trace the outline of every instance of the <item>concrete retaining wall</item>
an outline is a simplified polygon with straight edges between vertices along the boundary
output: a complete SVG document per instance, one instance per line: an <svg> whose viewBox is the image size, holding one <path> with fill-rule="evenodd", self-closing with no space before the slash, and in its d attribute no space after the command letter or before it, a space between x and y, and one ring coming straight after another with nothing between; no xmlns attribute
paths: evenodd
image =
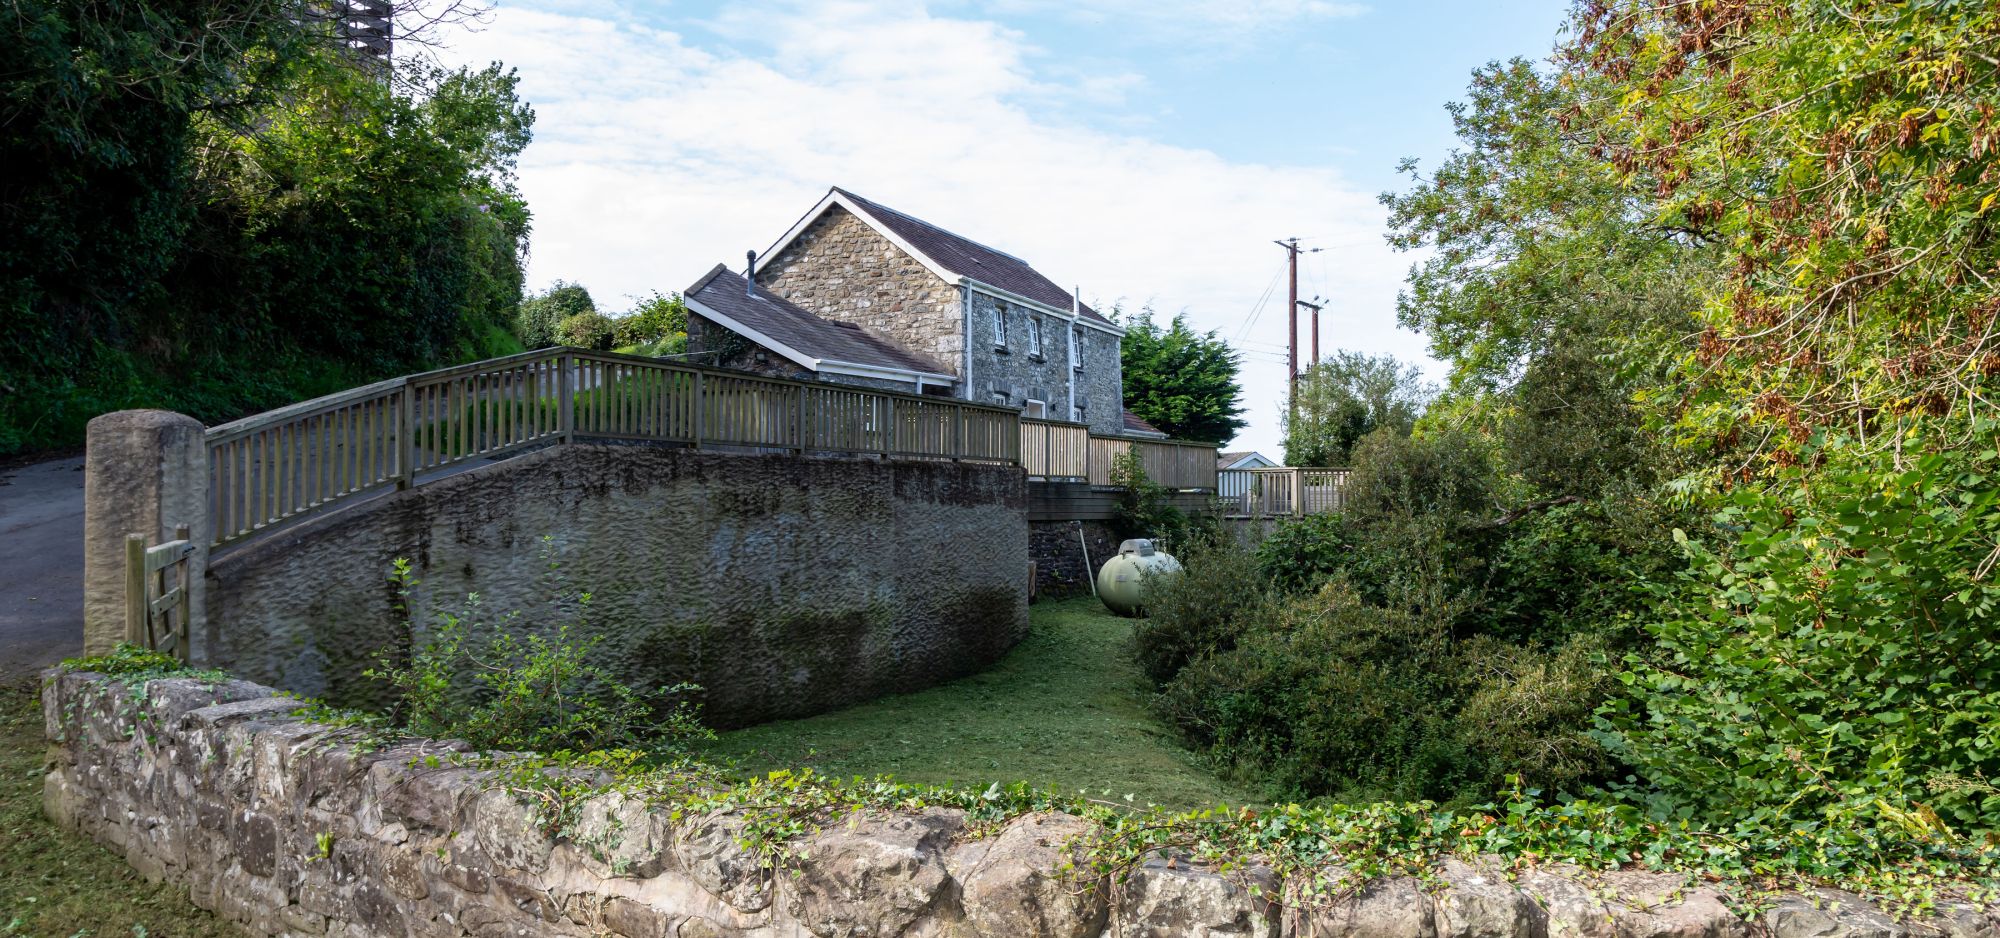
<svg viewBox="0 0 2000 938"><path fill-rule="evenodd" d="M512 630L548 630L562 617L549 601L561 591L549 564L570 588L591 591L586 633L604 637L598 652L628 680L642 685L701 684L707 722L724 727L822 712L889 693L913 690L975 672L1003 656L1027 631L1028 538L1023 475L1018 468L935 462L895 462L726 454L665 447L569 445L547 449L381 498L215 557L209 564L206 625L196 644L196 662L342 704L367 703L380 688L360 676L379 654L407 650L412 640L390 572L396 558L408 558L421 582L409 600L416 611L452 607L477 592L484 621L518 609Z"/></svg>
<svg viewBox="0 0 2000 938"><path fill-rule="evenodd" d="M1227 874L1160 857L1106 879L1075 869L1079 852L1098 831L1093 822L1063 814L1033 814L976 830L959 811L861 812L825 819L819 831L794 840L774 869L738 841L742 819L728 812L683 814L615 791L583 797L570 824L553 834L495 774L428 758L451 752L422 742L366 753L292 714L299 703L244 681L157 680L137 691L95 674L62 674L45 686L42 705L52 754L43 803L52 820L119 850L146 877L186 885L193 900L257 936L522 936L920 938L1177 938L1183 936L1378 938L1992 938L2000 933L1992 915L1948 905L1918 923L1898 922L1852 896L1828 891L1780 898L1754 922L1731 913L1711 887L1673 875L1635 871L1589 874L1558 866L1505 871L1492 861L1443 860L1429 881L1380 879L1309 906L1289 901L1300 892L1255 863Z"/></svg>

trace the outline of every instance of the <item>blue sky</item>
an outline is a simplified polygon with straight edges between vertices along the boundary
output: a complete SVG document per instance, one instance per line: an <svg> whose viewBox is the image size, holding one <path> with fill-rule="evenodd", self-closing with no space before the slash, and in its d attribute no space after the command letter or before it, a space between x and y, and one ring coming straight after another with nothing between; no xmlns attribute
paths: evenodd
<svg viewBox="0 0 2000 938"><path fill-rule="evenodd" d="M502 0L481 31L451 37L446 60L516 65L540 119L520 177L536 217L529 280L577 279L614 311L650 290L678 290L718 261L739 264L744 248L763 248L833 184L1022 256L1101 307L1149 305L1219 331L1241 349L1251 425L1233 446L1277 452L1284 376L1280 237L1297 235L1324 249L1304 263L1302 294L1330 297L1321 343L1424 362L1424 339L1394 326L1395 290L1413 258L1384 248L1378 192L1403 185L1393 166L1406 155L1433 165L1453 144L1444 102L1462 95L1469 71L1489 59L1547 54L1567 5L1559 0L1358 4L1331 0L934 0L638 3L618 0Z"/></svg>

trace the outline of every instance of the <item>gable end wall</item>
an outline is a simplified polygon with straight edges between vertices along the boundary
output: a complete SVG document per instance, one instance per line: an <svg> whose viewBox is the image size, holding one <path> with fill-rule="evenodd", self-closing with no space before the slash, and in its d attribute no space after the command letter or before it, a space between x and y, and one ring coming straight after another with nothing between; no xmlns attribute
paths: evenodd
<svg viewBox="0 0 2000 938"><path fill-rule="evenodd" d="M957 375L962 367L962 318L960 292L850 212L837 205L830 208L775 257L766 259L757 276L759 283L782 298L827 319L853 323L894 344L932 358L945 372Z"/></svg>

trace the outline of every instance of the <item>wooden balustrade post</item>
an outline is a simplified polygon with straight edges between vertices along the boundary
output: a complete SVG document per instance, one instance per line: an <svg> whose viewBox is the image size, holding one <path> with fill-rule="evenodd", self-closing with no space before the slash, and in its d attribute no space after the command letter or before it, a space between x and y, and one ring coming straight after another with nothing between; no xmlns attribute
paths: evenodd
<svg viewBox="0 0 2000 938"><path fill-rule="evenodd" d="M576 390L570 369L575 360L567 354L559 354L556 359L557 367L557 401L559 438L561 443L568 444L574 442L575 430L574 398Z"/></svg>
<svg viewBox="0 0 2000 938"><path fill-rule="evenodd" d="M1290 473L1290 480L1292 507L1292 515L1302 517L1305 513L1304 498L1304 471L1300 469L1293 469Z"/></svg>
<svg viewBox="0 0 2000 938"><path fill-rule="evenodd" d="M896 398L892 396L884 397L887 404L883 450L883 460L892 458L900 428L897 419Z"/></svg>
<svg viewBox="0 0 2000 938"><path fill-rule="evenodd" d="M807 422L805 418L805 414L808 398L806 385L801 384L798 389L794 418L794 425L795 433L794 440L797 445L798 454L802 456L807 452L806 441L806 432Z"/></svg>
<svg viewBox="0 0 2000 938"><path fill-rule="evenodd" d="M414 484L417 460L415 432L416 409L414 399L415 391L406 378L398 393L398 411L396 431L398 443L396 453L398 475L397 488L408 489Z"/></svg>
<svg viewBox="0 0 2000 938"><path fill-rule="evenodd" d="M963 405L953 404L954 414L952 428L951 451L951 457L954 462L959 461L964 453L965 423L965 413Z"/></svg>
<svg viewBox="0 0 2000 938"><path fill-rule="evenodd" d="M692 433L692 448L699 450L704 437L706 404L703 373L695 370L692 393L693 422Z"/></svg>

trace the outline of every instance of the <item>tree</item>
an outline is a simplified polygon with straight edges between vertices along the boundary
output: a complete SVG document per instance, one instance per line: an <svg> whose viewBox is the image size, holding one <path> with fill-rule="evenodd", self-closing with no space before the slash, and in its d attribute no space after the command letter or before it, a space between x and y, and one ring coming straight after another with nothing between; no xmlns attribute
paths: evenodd
<svg viewBox="0 0 2000 938"><path fill-rule="evenodd" d="M521 301L515 327L521 342L530 349L541 348L561 344L560 325L569 318L587 313L597 313L596 304L587 289L581 285L558 279L546 290Z"/></svg>
<svg viewBox="0 0 2000 938"><path fill-rule="evenodd" d="M1294 466L1346 466L1355 444L1370 433L1386 428L1405 435L1411 431L1432 393L1416 367L1403 364L1390 355L1378 357L1342 350L1310 366L1300 378L1295 411L1283 418L1285 463Z"/></svg>
<svg viewBox="0 0 2000 938"><path fill-rule="evenodd" d="M1407 191L1380 196L1390 213L1391 244L1403 250L1432 249L1425 261L1413 266L1397 304L1401 324L1429 336L1433 354L1451 364L1450 388L1467 393L1503 388L1564 335L1621 336L1617 352L1656 361L1686 329L1714 254L1703 234L1651 216L1647 200L1629 190L1616 169L1600 157L1591 129L1575 104L1600 88L1569 73L1547 78L1529 61L1518 58L1474 70L1465 101L1448 104L1461 146L1426 178L1409 159L1402 166L1413 182Z"/></svg>
<svg viewBox="0 0 2000 938"><path fill-rule="evenodd" d="M1 78L0 193L0 316L9 323L9 342L0 345L0 452L77 443L90 416L125 407L169 407L214 421L511 344L506 321L517 305L529 215L512 179L514 160L528 141L534 112L517 97L515 75L502 68L443 70L400 64L390 85L378 70L359 66L318 20L274 0L145 0L112 4L20 0L0 24L0 39L13 57Z"/></svg>
<svg viewBox="0 0 2000 938"><path fill-rule="evenodd" d="M1652 225L1696 231L1722 245L1726 270L1702 311L1702 332L1689 364L1692 395L1680 416L1688 435L1729 446L1740 440L1768 455L1767 470L1791 465L1826 431L1896 450L1965 445L1975 416L1991 417L1990 397L2000 366L1993 339L2000 330L2000 241L1994 228L2000 155L2000 7L1956 0L1844 5L1804 0L1710 4L1609 0L1580 6L1564 60L1583 83L1606 91L1593 142L1631 192L1646 194ZM1945 433L1920 445L1911 431Z"/></svg>
<svg viewBox="0 0 2000 938"><path fill-rule="evenodd" d="M644 354L663 355L678 354L685 351L686 339L687 307L679 294L667 295L655 291L639 303L626 315L616 320L617 335L614 342L618 347Z"/></svg>
<svg viewBox="0 0 2000 938"><path fill-rule="evenodd" d="M1128 321L1118 317L1126 330L1121 349L1125 408L1176 439L1224 444L1248 422L1240 418L1239 356L1212 330L1203 334L1193 330L1179 313L1164 330L1156 323L1152 309L1143 309Z"/></svg>

